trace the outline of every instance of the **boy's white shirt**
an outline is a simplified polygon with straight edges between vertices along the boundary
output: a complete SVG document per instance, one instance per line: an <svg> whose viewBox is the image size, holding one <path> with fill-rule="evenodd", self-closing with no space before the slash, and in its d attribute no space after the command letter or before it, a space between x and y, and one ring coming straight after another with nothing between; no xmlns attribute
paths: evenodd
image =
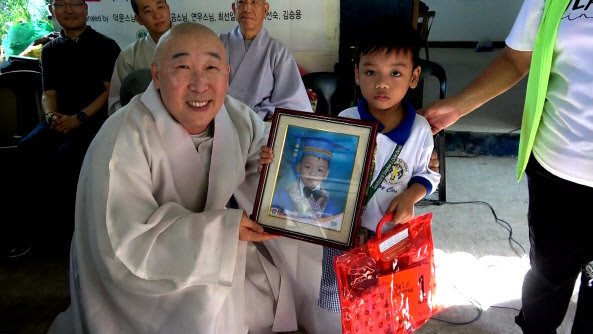
<svg viewBox="0 0 593 334"><path fill-rule="evenodd" d="M431 194L436 188L440 180L440 174L429 169L428 166L433 149L434 143L432 133L429 125L425 118L416 114L410 135L402 149L398 157L396 165L405 167L404 175L398 182L393 184L388 181L389 174L385 179L367 204L361 218L361 226L369 229L375 231L378 223L384 215L391 201L408 188L408 184L411 178L415 176L423 177L431 183L432 187ZM375 165L372 180L367 181L371 184L379 175L383 167L390 158L397 144L384 134L377 133ZM357 107L352 107L341 112L338 116L356 119L360 119L360 115ZM386 230L390 227L386 225Z"/></svg>

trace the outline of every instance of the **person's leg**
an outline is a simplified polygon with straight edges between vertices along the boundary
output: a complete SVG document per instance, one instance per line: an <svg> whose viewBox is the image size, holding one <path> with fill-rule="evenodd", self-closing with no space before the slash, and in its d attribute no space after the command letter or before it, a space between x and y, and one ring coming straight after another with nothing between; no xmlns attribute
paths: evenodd
<svg viewBox="0 0 593 334"><path fill-rule="evenodd" d="M585 248L584 261L585 265L583 266L580 289L579 292L576 312L572 328L572 334L576 334L593 333L593 247L590 245L593 237L593 218L588 210L584 209L579 209L582 213L582 222L584 225L584 229L581 234L584 236ZM579 193L577 199L589 199L593 198L593 188L587 187L582 187L582 192Z"/></svg>
<svg viewBox="0 0 593 334"><path fill-rule="evenodd" d="M40 122L36 128L19 142L15 159L17 170L15 177L15 193L18 200L13 209L19 213L15 216L20 218L23 230L27 234L26 238L38 241L46 239L46 231L50 228L47 217L51 215L52 192L49 181L56 171L53 158L63 139L62 136L50 130L46 122Z"/></svg>
<svg viewBox="0 0 593 334"><path fill-rule="evenodd" d="M516 321L522 328L525 333L555 333L557 328L562 322L567 310L574 287L575 282L581 268L583 251L585 247L583 234L580 229L585 223L579 209L574 207L575 192L574 184L561 179L549 173L538 164L532 156L527 169L529 193L529 212L528 217L531 248L530 253L530 260L531 268L526 274L523 285L522 302L522 309Z"/></svg>
<svg viewBox="0 0 593 334"><path fill-rule="evenodd" d="M593 333L593 276L589 276L584 270L582 274L576 312L572 328L572 334L580 334Z"/></svg>
<svg viewBox="0 0 593 334"><path fill-rule="evenodd" d="M54 164L54 157L59 148L63 144L64 138L62 135L50 130L47 122L40 122L36 128L29 134L19 141L17 153L18 164L20 171L20 180L25 187L25 189L28 194L34 191L32 187L37 187L35 191L40 189L44 191L47 186L47 182L56 171Z"/></svg>
<svg viewBox="0 0 593 334"><path fill-rule="evenodd" d="M341 310L338 285L336 273L334 269L333 262L334 257L345 253L343 251L328 247L323 247L322 270L322 274L320 286L320 292L318 302L319 307L330 312L336 313L340 313Z"/></svg>
<svg viewBox="0 0 593 334"><path fill-rule="evenodd" d="M55 229L54 228L55 248L59 251L67 252L74 229L76 195L78 179L84 158L89 145L92 140L92 136L77 131L67 135L66 139L57 151L55 158L55 166L60 172L60 176L52 180L52 189L55 189L54 196L59 199L60 203L59 208L53 216Z"/></svg>

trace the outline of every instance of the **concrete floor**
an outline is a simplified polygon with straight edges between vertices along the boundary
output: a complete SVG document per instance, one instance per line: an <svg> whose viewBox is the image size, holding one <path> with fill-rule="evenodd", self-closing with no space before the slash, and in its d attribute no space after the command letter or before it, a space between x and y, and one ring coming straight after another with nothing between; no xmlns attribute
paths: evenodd
<svg viewBox="0 0 593 334"><path fill-rule="evenodd" d="M481 315L474 323L463 325L453 325L435 320L428 321L417 333L520 333L519 327L514 324L515 310L497 307L520 308L520 295L523 276L528 267L528 259L522 249L509 241L509 232L494 217L489 208L481 204L454 204L455 202L484 201L491 205L497 216L512 227L514 238L527 252L529 248L526 218L527 208L526 180L517 183L514 173L516 160L513 156L499 157L484 156L468 157L456 157L464 152L447 152L447 205L418 207L417 213L432 211L434 215L433 230L436 252L438 298L449 307L435 317L452 322L468 322L477 317L479 307ZM68 255L64 250L68 244L54 245L47 243L34 243L30 252L19 259L2 259L0 263L0 333L44 333L55 316L69 305L68 280ZM512 132L519 128L524 94L524 81L519 86L469 116L463 118L449 130L456 131L472 131L500 134ZM500 50L487 53L476 53L471 49L433 49L430 53L433 61L443 64L448 75L448 95L455 94L495 57ZM573 300L559 334L569 333L575 305ZM431 87L427 86L425 95L429 96Z"/></svg>

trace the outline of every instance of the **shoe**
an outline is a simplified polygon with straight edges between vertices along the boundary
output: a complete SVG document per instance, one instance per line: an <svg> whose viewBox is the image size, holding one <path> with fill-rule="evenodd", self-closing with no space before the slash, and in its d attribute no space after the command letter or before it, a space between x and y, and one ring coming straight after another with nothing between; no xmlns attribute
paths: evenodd
<svg viewBox="0 0 593 334"><path fill-rule="evenodd" d="M515 317L515 322L522 330L524 334L531 334L527 331L526 326L525 318L524 318L522 310L521 310L519 314ZM553 331L548 334L557 334L557 332L558 331L554 330Z"/></svg>

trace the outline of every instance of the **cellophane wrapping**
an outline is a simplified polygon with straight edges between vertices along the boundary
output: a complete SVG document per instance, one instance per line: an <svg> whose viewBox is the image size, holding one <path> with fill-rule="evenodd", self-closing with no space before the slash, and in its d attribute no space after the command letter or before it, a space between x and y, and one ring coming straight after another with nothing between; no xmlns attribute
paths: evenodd
<svg viewBox="0 0 593 334"><path fill-rule="evenodd" d="M342 329L344 334L381 333L391 334L412 333L426 322L438 310L433 301L436 286L435 281L434 248L431 228L432 212L417 217L407 223L398 225L393 229L383 234L379 233L365 244L334 258L334 266L337 274L341 305ZM382 219L387 221L389 217ZM378 232L382 224L379 224Z"/></svg>

